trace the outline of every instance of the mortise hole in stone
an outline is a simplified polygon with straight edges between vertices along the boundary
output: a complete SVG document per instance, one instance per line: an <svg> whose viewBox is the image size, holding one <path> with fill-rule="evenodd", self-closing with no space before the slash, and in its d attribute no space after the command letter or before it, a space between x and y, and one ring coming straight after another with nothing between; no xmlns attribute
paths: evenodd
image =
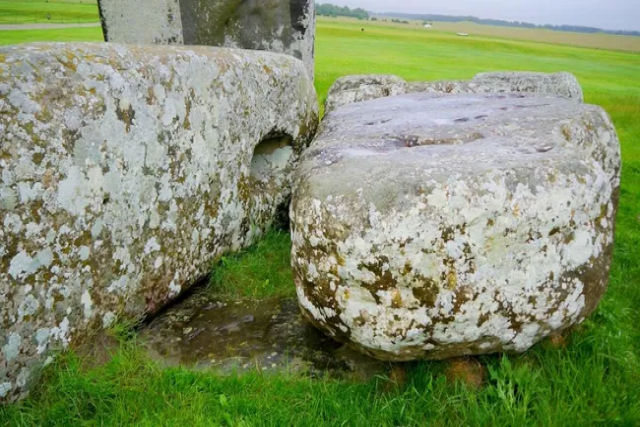
<svg viewBox="0 0 640 427"><path fill-rule="evenodd" d="M251 163L251 167L250 174L252 178L261 181L270 180L277 177L278 174L283 172L288 166L294 153L292 142L294 138L285 134L270 134L265 138L255 147Z"/></svg>

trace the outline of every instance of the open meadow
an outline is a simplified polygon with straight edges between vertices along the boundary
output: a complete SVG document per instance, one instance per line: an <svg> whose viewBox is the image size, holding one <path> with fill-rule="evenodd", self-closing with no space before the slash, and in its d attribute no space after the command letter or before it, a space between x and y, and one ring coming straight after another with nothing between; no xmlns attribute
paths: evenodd
<svg viewBox="0 0 640 427"><path fill-rule="evenodd" d="M448 362L406 363L400 373L364 382L259 372L226 376L184 368L164 368L148 359L138 347L135 329L121 324L112 332L118 344L110 361L98 365L73 354L64 354L44 370L45 381L36 387L31 397L15 405L0 408L0 425L64 425L87 424L110 425L451 425L640 425L640 53L608 50L522 40L494 35L463 37L436 29L427 31L417 26L318 18L315 83L321 103L334 79L347 74L377 73L396 74L408 80L466 79L477 73L491 70L567 71L576 75L583 87L587 103L602 105L613 118L622 144L623 166L616 248L609 289L597 312L563 339L541 343L523 355L494 355L477 358L487 368L483 386L479 388L447 380ZM289 268L289 235L283 231L272 231L258 245L238 255L226 257L213 268L209 291L234 297L261 298L296 294ZM0 44L50 40L101 41L100 27L58 30L0 31ZM6 18L9 5L35 2L0 1L0 23L19 18ZM88 5L72 5L76 22L93 22L80 9ZM59 7L52 1L38 4ZM37 22L25 15L23 22Z"/></svg>
<svg viewBox="0 0 640 427"><path fill-rule="evenodd" d="M46 1L38 0L0 0L0 24L50 23L81 23L96 22L98 13L97 4L95 0L50 0Z"/></svg>
<svg viewBox="0 0 640 427"><path fill-rule="evenodd" d="M424 21L418 20L398 20L401 22L393 22L391 18L379 17L377 23L398 28L411 28L416 31L425 32L448 33L452 34L465 33L472 37L484 37L565 45L592 48L636 52L640 52L640 37L634 36L607 34L603 32L591 33L570 32L539 28L529 28L480 24L468 21L451 22L431 21L432 28L424 28ZM354 21L350 18L336 18L345 22Z"/></svg>

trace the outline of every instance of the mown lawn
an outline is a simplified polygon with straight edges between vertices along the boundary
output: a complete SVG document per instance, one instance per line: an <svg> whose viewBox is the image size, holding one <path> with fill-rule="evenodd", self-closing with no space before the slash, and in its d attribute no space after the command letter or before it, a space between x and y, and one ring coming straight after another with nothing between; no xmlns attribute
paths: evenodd
<svg viewBox="0 0 640 427"><path fill-rule="evenodd" d="M103 36L101 27L97 26L95 27L75 28L36 30L18 30L0 31L0 45L11 45L19 43L32 42L42 42L46 41L55 42L83 42L88 41L95 42L99 42L103 41Z"/></svg>
<svg viewBox="0 0 640 427"><path fill-rule="evenodd" d="M623 149L623 175L615 257L609 290L597 312L566 339L566 345L558 347L545 342L523 355L480 357L487 370L485 385L477 390L462 384L448 382L443 374L447 362L409 364L407 379L390 388L385 377L362 383L294 376L252 374L225 378L184 368L164 369L147 360L137 348L135 334L120 332L121 346L114 358L103 367L87 368L74 355L64 355L44 371L45 381L34 389L32 397L16 405L0 409L0 419L9 424L190 425L534 425L640 425L640 54L627 53L491 38L461 38L447 34L392 26L376 25L357 23L321 19L318 23L316 81L319 96L323 100L331 83L341 75L356 73L395 73L411 80L468 78L480 71L499 70L570 71L577 75L584 88L587 102L603 105L617 126ZM230 295L258 297L293 293L291 277L287 270L289 245L287 233L273 232L258 246L239 255L227 257L213 271L212 290Z"/></svg>
<svg viewBox="0 0 640 427"><path fill-rule="evenodd" d="M97 1L95 0L0 0L0 24L46 23L82 23L95 22L99 21Z"/></svg>

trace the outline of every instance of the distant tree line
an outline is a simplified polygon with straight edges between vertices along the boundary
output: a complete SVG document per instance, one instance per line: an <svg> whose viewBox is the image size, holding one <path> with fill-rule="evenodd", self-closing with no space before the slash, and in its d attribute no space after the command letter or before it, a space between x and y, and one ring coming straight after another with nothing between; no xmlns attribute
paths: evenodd
<svg viewBox="0 0 640 427"><path fill-rule="evenodd" d="M547 29L557 31L563 31L585 33L599 33L599 32L617 35L623 35L640 36L640 32L636 31L608 30L604 30L599 28L583 26L567 25L538 25L530 23L517 21L509 21L493 19L483 19L472 16L452 16L446 15L418 14L386 13L385 15L391 17L406 19L429 21L454 22L468 21L480 24L489 25L528 28L536 28Z"/></svg>
<svg viewBox="0 0 640 427"><path fill-rule="evenodd" d="M316 9L317 15L335 17L340 16L351 17L363 20L369 20L369 13L365 10L361 8L351 9L348 7L342 7L331 4L317 4Z"/></svg>

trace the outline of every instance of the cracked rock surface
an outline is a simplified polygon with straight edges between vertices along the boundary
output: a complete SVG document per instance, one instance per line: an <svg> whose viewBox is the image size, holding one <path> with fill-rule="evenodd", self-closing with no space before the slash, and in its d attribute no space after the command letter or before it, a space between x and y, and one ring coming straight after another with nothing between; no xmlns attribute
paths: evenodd
<svg viewBox="0 0 640 427"><path fill-rule="evenodd" d="M36 44L0 48L0 302L0 398L11 399L23 395L52 350L64 348L111 324L119 317L136 318L154 312L204 275L218 256L251 244L274 220L278 207L289 200L292 171L300 153L312 137L317 125L317 99L302 62L286 55L210 47L126 46L114 44Z"/></svg>
<svg viewBox="0 0 640 427"><path fill-rule="evenodd" d="M595 309L607 286L612 252L620 175L620 149L615 130L607 114L600 108L557 97L504 94L433 95L420 92L349 104L328 113L313 144L305 153L298 169L291 211L293 249L292 260L299 301L304 315L327 334L379 359L402 361L417 359L435 359L503 351L523 352L544 337L580 322Z"/></svg>

